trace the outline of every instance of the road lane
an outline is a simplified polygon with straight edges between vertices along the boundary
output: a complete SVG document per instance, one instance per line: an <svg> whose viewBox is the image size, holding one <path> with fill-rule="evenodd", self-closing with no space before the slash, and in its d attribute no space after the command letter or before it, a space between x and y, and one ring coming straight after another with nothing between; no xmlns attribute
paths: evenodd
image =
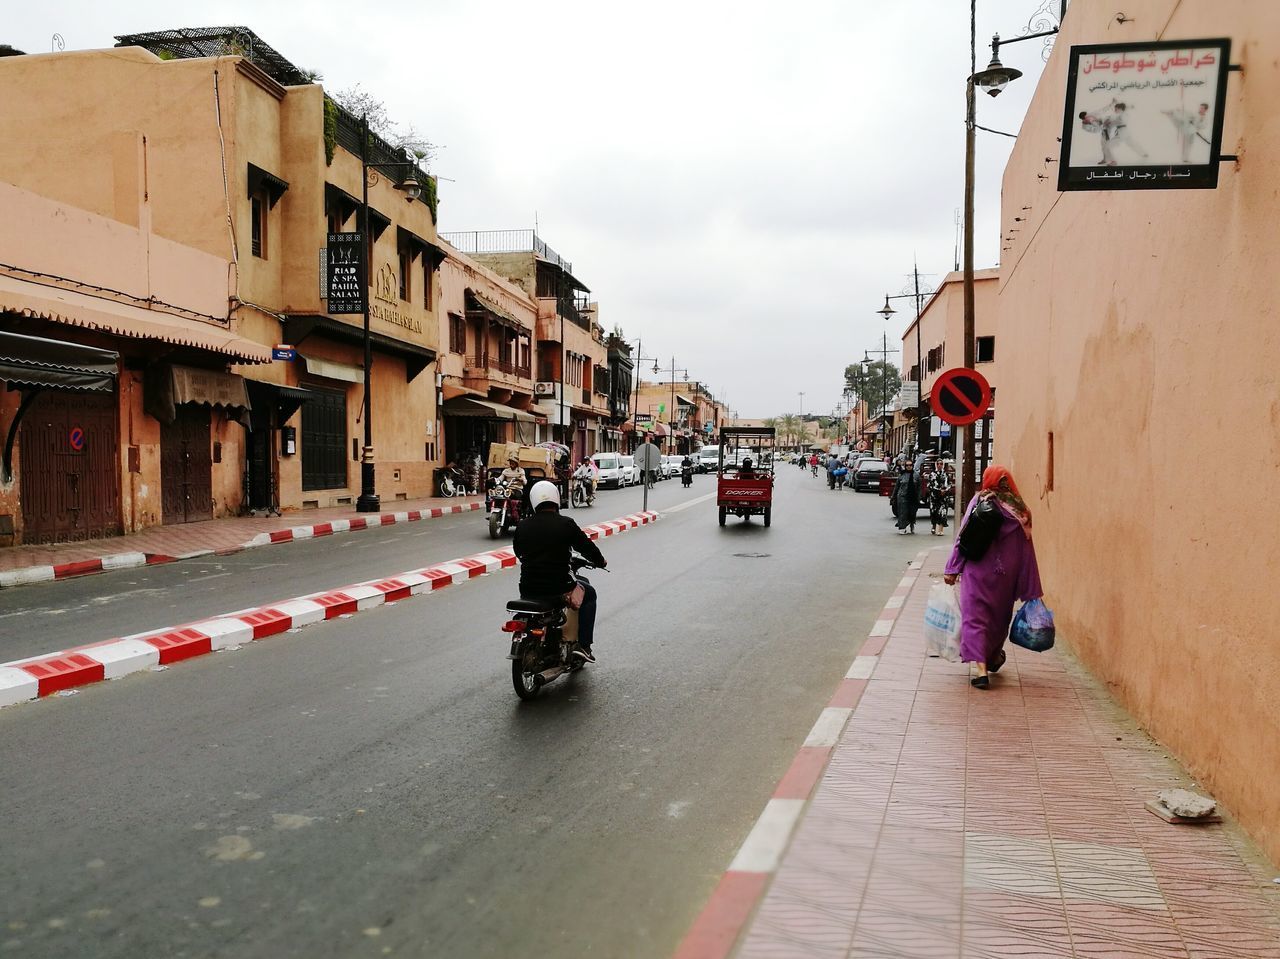
<svg viewBox="0 0 1280 959"><path fill-rule="evenodd" d="M673 514L655 526L604 542L613 574L593 574L601 595L597 665L521 705L512 693L500 624L516 575L501 574L175 667L85 689L77 696L0 711L0 756L5 772L6 869L0 875L0 927L24 956L101 956L668 956L728 862L847 666L921 540L894 536L883 499L827 491L822 481L783 470L773 528L733 522L721 530L709 501Z"/></svg>
<svg viewBox="0 0 1280 959"><path fill-rule="evenodd" d="M99 575L0 590L0 663L180 623L402 572L511 544L510 534L496 541L489 537L483 511L245 550L223 557L214 556L158 566L112 571ZM634 488L601 492L592 508L568 511L582 526L605 521L640 510L644 490ZM713 489L708 481L688 491L668 480L650 492L651 505L657 510Z"/></svg>

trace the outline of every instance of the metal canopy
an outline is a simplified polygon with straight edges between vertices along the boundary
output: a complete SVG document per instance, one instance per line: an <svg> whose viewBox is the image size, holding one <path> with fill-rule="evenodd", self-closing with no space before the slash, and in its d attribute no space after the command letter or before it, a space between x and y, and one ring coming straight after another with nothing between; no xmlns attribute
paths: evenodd
<svg viewBox="0 0 1280 959"><path fill-rule="evenodd" d="M0 380L21 386L68 389L86 392L113 392L115 385L119 356L117 352L62 341L8 332L0 332Z"/></svg>
<svg viewBox="0 0 1280 959"><path fill-rule="evenodd" d="M521 410L491 401L469 396L458 396L443 403L442 411L446 416L481 417L490 419L531 423L542 422L542 418Z"/></svg>
<svg viewBox="0 0 1280 959"><path fill-rule="evenodd" d="M292 63L245 26L221 26L217 27L185 28L115 36L118 46L140 46L159 56L164 52L175 58L184 59L240 55L252 62L283 86L310 84L315 78Z"/></svg>

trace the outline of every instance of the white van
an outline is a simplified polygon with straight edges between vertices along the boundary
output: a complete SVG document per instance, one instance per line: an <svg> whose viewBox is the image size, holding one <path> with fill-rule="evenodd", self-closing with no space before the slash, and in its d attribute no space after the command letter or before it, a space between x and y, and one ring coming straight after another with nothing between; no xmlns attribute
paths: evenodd
<svg viewBox="0 0 1280 959"><path fill-rule="evenodd" d="M719 452L718 447L712 446L706 446L699 450L695 462L695 466L698 471L702 473L717 472L719 464Z"/></svg>
<svg viewBox="0 0 1280 959"><path fill-rule="evenodd" d="M623 470L622 459L617 452L603 452L592 455L592 459L599 470L598 487L603 488L620 488L626 484L627 478Z"/></svg>

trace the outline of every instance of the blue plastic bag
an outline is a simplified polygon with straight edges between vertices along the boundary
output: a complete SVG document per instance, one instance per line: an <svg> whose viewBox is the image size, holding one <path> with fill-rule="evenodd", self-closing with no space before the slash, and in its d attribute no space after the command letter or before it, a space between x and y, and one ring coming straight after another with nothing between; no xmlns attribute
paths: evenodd
<svg viewBox="0 0 1280 959"><path fill-rule="evenodd" d="M1056 633L1052 611L1039 599L1034 599L1022 606L1016 614L1012 623L1009 636L1010 641L1019 646L1034 652L1043 652L1053 647Z"/></svg>

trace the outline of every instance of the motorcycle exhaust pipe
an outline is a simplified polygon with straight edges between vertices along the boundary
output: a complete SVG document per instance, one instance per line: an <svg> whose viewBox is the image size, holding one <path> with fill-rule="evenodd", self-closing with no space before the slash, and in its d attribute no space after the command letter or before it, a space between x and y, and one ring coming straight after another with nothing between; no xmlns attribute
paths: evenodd
<svg viewBox="0 0 1280 959"><path fill-rule="evenodd" d="M554 680L564 672L567 667L561 666L555 666L537 674L536 679L539 686L547 684Z"/></svg>

